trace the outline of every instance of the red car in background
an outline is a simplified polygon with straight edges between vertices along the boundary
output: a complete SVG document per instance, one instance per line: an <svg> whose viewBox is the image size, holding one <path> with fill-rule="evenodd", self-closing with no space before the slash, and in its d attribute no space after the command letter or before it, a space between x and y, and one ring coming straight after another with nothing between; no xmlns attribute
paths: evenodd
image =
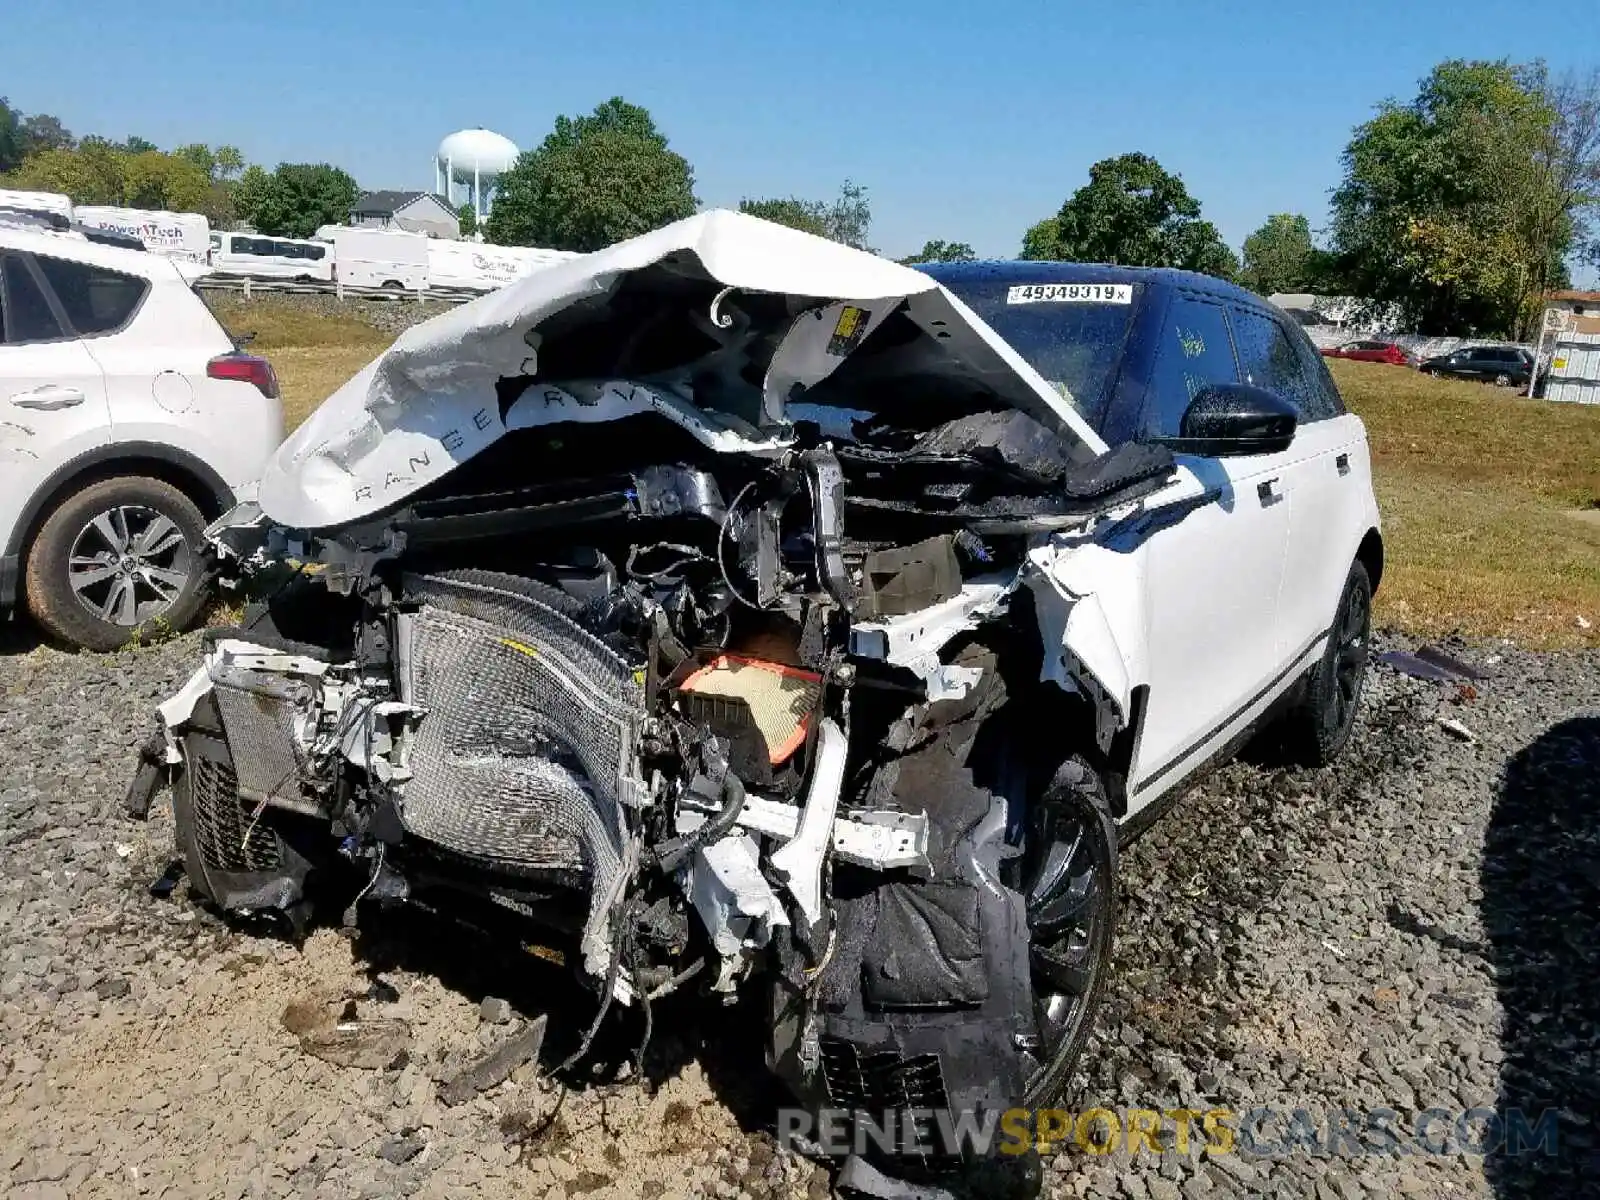
<svg viewBox="0 0 1600 1200"><path fill-rule="evenodd" d="M1320 353L1325 357L1332 357L1402 366L1413 366L1415 361L1396 343L1380 341L1355 341L1339 347L1323 349Z"/></svg>

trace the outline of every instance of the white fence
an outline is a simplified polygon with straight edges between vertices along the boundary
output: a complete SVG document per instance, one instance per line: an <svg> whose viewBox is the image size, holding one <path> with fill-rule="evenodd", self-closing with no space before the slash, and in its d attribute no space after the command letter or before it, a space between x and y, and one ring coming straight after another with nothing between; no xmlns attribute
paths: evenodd
<svg viewBox="0 0 1600 1200"><path fill-rule="evenodd" d="M212 273L197 280L194 286L204 290L237 292L248 300L259 294L333 295L339 300L352 299L404 302L434 301L444 303L463 303L490 293L474 289L432 287L416 290L348 286L339 282L309 282L289 280L266 280Z"/></svg>

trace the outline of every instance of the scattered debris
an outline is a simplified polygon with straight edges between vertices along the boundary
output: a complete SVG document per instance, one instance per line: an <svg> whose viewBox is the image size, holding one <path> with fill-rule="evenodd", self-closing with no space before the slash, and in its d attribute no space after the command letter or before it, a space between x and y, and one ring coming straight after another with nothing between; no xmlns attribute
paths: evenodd
<svg viewBox="0 0 1600 1200"><path fill-rule="evenodd" d="M131 988L128 980L121 976L102 980L96 984L93 990L97 998L103 1001L125 997L130 993Z"/></svg>
<svg viewBox="0 0 1600 1200"><path fill-rule="evenodd" d="M402 1136L383 1142L377 1152L378 1156L395 1165L403 1165L415 1158L426 1148L426 1144L421 1138L414 1136Z"/></svg>
<svg viewBox="0 0 1600 1200"><path fill-rule="evenodd" d="M513 1011L509 1002L503 999L490 996L484 998L479 1007L479 1016L484 1022L492 1024L506 1024L512 1019Z"/></svg>
<svg viewBox="0 0 1600 1200"><path fill-rule="evenodd" d="M133 848L130 844L119 842L114 845L114 850L118 858L123 859L129 858L133 853Z"/></svg>
<svg viewBox="0 0 1600 1200"><path fill-rule="evenodd" d="M536 1058L542 1047L548 1021L547 1015L541 1014L484 1056L443 1084L439 1092L441 1101L448 1106L456 1106L505 1081L518 1066Z"/></svg>
<svg viewBox="0 0 1600 1200"><path fill-rule="evenodd" d="M1416 650L1416 658L1469 680L1480 681L1485 678L1485 673L1476 667L1431 645L1425 645Z"/></svg>
<svg viewBox="0 0 1600 1200"><path fill-rule="evenodd" d="M152 897L160 899L170 898L177 884L184 877L184 868L181 860L172 860L162 874L149 885L149 892Z"/></svg>
<svg viewBox="0 0 1600 1200"><path fill-rule="evenodd" d="M1432 646L1424 645L1413 654L1397 650L1387 651L1378 655L1376 661L1415 678L1442 683L1453 683L1463 680L1480 681L1485 678L1484 672Z"/></svg>
<svg viewBox="0 0 1600 1200"><path fill-rule="evenodd" d="M1440 718L1439 723L1444 730L1465 743L1472 744L1476 743L1477 739L1469 729L1458 721L1448 718Z"/></svg>
<svg viewBox="0 0 1600 1200"><path fill-rule="evenodd" d="M386 1069L408 1052L411 1036L410 1024L397 1018L364 1018L359 1015L355 1002L348 999L330 1001L326 998L311 997L291 1002L285 1009L281 1019L285 1028L298 1037L303 1051L335 1065L368 1070Z"/></svg>
<svg viewBox="0 0 1600 1200"><path fill-rule="evenodd" d="M1592 622L1580 614L1575 617L1578 628L1582 630L1588 630L1592 628Z"/></svg>

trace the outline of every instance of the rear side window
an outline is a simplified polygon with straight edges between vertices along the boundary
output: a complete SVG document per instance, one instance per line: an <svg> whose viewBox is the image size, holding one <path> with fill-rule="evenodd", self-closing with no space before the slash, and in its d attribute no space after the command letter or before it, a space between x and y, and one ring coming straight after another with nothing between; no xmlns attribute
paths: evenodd
<svg viewBox="0 0 1600 1200"><path fill-rule="evenodd" d="M4 338L9 344L58 340L66 336L24 260L12 255L4 256L0 274L3 279Z"/></svg>
<svg viewBox="0 0 1600 1200"><path fill-rule="evenodd" d="M148 287L145 280L98 266L36 255L36 261L76 332L83 336L111 333L125 326L139 306Z"/></svg>
<svg viewBox="0 0 1600 1200"><path fill-rule="evenodd" d="M1320 405L1307 377L1303 360L1278 323L1260 314L1237 308L1231 312L1242 381L1270 390L1296 406L1302 420L1318 419ZM1382 343L1364 343L1363 348L1380 348Z"/></svg>
<svg viewBox="0 0 1600 1200"><path fill-rule="evenodd" d="M1224 312L1219 304L1180 294L1171 302L1149 381L1140 434L1142 438L1178 438L1183 416L1194 396L1206 386L1238 382L1238 374Z"/></svg>

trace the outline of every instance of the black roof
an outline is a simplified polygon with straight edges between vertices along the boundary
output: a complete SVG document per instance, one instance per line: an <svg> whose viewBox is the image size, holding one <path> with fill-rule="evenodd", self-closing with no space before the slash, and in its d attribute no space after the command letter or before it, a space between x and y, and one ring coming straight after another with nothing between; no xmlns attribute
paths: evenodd
<svg viewBox="0 0 1600 1200"><path fill-rule="evenodd" d="M431 196L452 213L456 211L445 197L424 191L379 190L363 194L351 208L351 212L359 214L392 214L419 198Z"/></svg>
<svg viewBox="0 0 1600 1200"><path fill-rule="evenodd" d="M1196 272L1167 268L1155 268L1054 261L999 260L986 262L918 264L917 268L957 291L963 283L1032 284L1072 283L1149 284L1203 293L1259 305L1266 303L1261 297L1224 280Z"/></svg>

